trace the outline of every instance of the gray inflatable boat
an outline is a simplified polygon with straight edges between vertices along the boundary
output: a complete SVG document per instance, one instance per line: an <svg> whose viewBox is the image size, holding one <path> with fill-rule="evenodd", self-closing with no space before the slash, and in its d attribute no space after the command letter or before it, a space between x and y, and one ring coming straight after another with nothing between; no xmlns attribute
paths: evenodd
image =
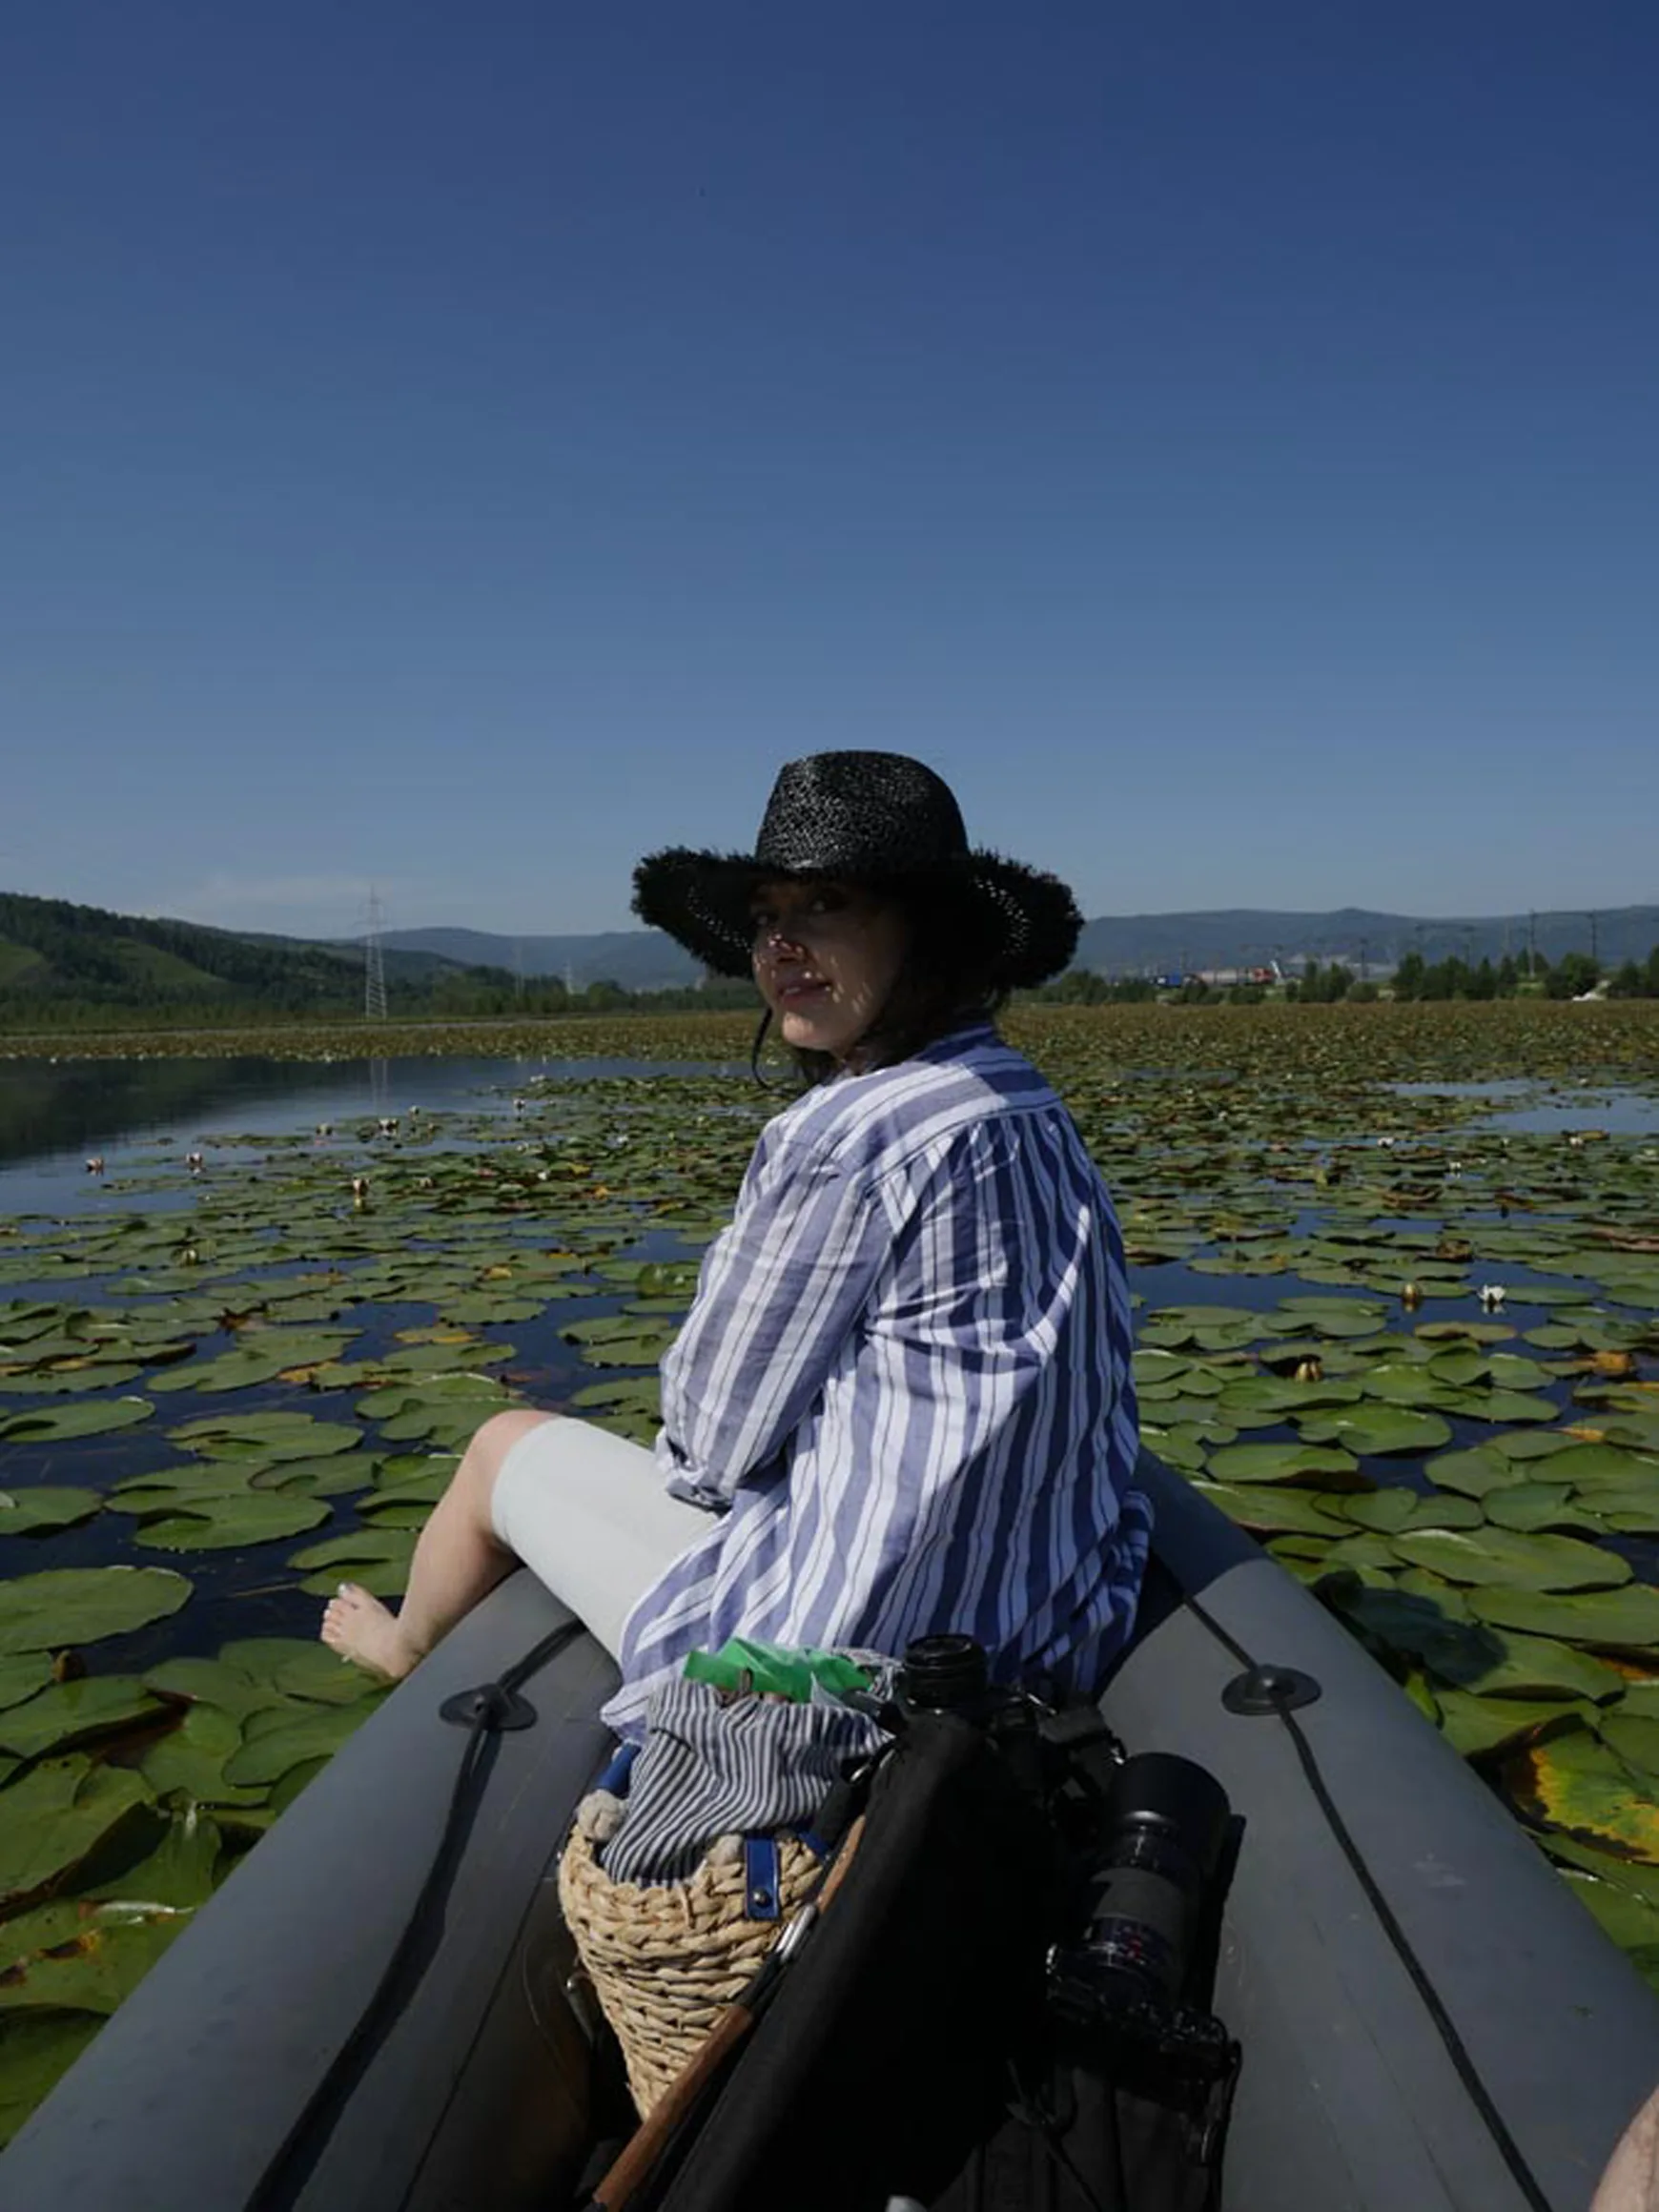
<svg viewBox="0 0 1659 2212"><path fill-rule="evenodd" d="M522 1573L498 1590L371 1719L215 1896L0 2158L4 2212L545 2212L566 2201L589 2146L592 2063L549 1863L608 1740L595 1716L615 1677L607 1655ZM1582 2212L1626 2122L1659 2081L1659 2003L1465 1765L1315 1601L1182 1483L1150 1462L1142 1470L1158 1506L1157 1563L1137 1641L1102 1702L1129 1747L1181 1751L1215 1772L1247 1827L1226 1915L1216 2003L1244 2050L1222 2201L1236 2212ZM535 1720L486 1738L473 1811L455 1836L442 1912L421 1912L469 1736L440 1710L562 1629L557 1648L522 1688ZM1238 1711L1222 1693L1254 1665L1306 1673L1321 1694L1294 1710Z"/></svg>

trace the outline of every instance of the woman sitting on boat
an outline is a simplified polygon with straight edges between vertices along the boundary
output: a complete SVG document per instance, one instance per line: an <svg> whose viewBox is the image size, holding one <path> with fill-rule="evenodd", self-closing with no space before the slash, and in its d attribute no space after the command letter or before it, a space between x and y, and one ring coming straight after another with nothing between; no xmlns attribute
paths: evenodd
<svg viewBox="0 0 1659 2212"><path fill-rule="evenodd" d="M1011 987L1035 985L1068 964L1081 923L1069 891L1055 878L969 846L955 797L932 770L901 755L832 751L788 765L777 780L752 854L661 850L637 870L635 911L721 974L752 976L809 1087L763 1131L729 1226L706 1256L693 1306L662 1365L662 1428L655 1453L576 1419L515 1409L479 1430L419 1540L399 1614L351 1584L329 1605L321 1635L341 1656L399 1678L519 1561L528 1565L619 1660L624 1682L606 1718L637 1734L655 1681L732 1636L895 1652L923 1633L964 1631L988 1648L995 1673L1087 1692L1129 1634L1148 1549L1151 1508L1133 1482L1137 1444L1129 1298L1112 1202L1068 1113L1030 1063L999 1040L991 1019Z"/></svg>

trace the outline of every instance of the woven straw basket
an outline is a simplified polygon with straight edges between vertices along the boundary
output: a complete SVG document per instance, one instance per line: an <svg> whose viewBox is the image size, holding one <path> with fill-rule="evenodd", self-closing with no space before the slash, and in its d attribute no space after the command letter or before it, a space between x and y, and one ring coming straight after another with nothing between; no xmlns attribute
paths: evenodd
<svg viewBox="0 0 1659 2212"><path fill-rule="evenodd" d="M746 1871L742 1855L718 1863L707 1856L687 1881L656 1886L612 1881L598 1863L593 1843L578 1830L570 1835L560 1863L559 1893L564 1918L623 2052L632 2095L642 2117L647 2115L707 2037L722 2009L739 1997L815 1884L820 1863L793 1835L779 1838L781 1917L763 1921L745 1916Z"/></svg>

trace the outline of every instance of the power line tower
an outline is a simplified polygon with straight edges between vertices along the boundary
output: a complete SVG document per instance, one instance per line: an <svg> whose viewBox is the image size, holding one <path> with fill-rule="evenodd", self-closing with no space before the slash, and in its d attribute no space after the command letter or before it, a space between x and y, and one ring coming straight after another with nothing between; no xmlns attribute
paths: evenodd
<svg viewBox="0 0 1659 2212"><path fill-rule="evenodd" d="M376 888L370 887L367 924L364 941L364 1015L367 1020L384 1020L387 1016L387 1002L381 939L383 921L381 905Z"/></svg>

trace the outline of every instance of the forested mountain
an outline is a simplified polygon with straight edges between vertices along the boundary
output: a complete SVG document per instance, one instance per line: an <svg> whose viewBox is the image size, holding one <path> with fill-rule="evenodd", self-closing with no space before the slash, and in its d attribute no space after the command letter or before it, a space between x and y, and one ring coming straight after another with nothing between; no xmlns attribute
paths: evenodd
<svg viewBox="0 0 1659 2212"><path fill-rule="evenodd" d="M167 1022L352 1015L364 1011L366 959L362 943L317 943L125 915L56 900L0 892L0 1030L108 1022L114 1012ZM1102 976L1132 977L1280 966L1297 975L1308 962L1340 963L1362 978L1386 976L1398 966L1523 962L1531 950L1545 968L1582 954L1609 975L1659 944L1659 906L1465 920L1426 920L1355 908L1317 914L1252 910L1098 918L1085 924L1075 965ZM618 1006L637 992L698 1006L744 1000L747 985L704 985L691 957L658 931L513 937L458 929L390 932L381 942L388 1012L415 1015L544 1014Z"/></svg>
<svg viewBox="0 0 1659 2212"><path fill-rule="evenodd" d="M1568 911L1463 918L1428 918L1354 908L1325 911L1231 910L1098 917L1085 922L1076 964L1111 975L1267 965L1276 959L1293 970L1308 959L1338 960L1382 974L1414 952L1426 961L1521 958L1530 950L1551 964L1571 951L1595 953L1606 967L1644 955L1659 938L1659 905L1587 911ZM644 930L602 934L514 937L456 928L389 932L385 945L512 971L523 977L569 975L578 987L604 978L631 990L656 990L694 981L697 970L687 954L661 932Z"/></svg>
<svg viewBox="0 0 1659 2212"><path fill-rule="evenodd" d="M364 995L364 958L359 949L254 940L195 924L117 914L100 909L10 893L0 893L0 1019L14 1027L69 1003L132 1009L135 1014L192 1005L206 1014L243 1008L279 1014L360 1012ZM448 980L474 977L475 971L432 956L388 952L384 957L388 1002L400 1007L425 1005ZM485 975L477 980L511 989L512 977Z"/></svg>
<svg viewBox="0 0 1659 2212"><path fill-rule="evenodd" d="M523 977L546 976L566 979L578 988L606 980L629 991L655 991L695 984L701 972L691 956L663 932L645 929L581 935L528 935L513 937L457 927L387 932L383 944L403 952L437 954L451 960L502 969Z"/></svg>

